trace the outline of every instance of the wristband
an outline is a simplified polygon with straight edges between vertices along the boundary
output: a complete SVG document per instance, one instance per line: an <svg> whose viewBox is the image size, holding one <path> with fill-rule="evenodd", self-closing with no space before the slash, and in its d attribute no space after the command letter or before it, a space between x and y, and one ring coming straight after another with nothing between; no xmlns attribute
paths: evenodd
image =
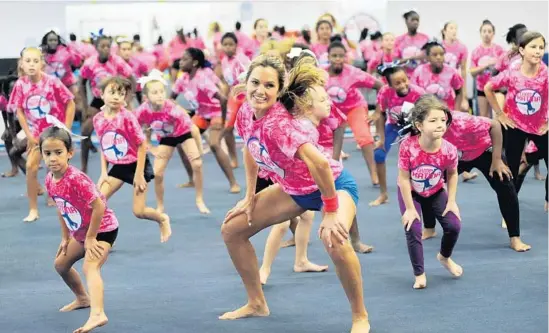
<svg viewBox="0 0 549 333"><path fill-rule="evenodd" d="M338 196L337 195L331 198L327 198L323 196L321 196L324 206L323 207L324 212L331 213L335 212L338 210L339 206L338 200Z"/></svg>

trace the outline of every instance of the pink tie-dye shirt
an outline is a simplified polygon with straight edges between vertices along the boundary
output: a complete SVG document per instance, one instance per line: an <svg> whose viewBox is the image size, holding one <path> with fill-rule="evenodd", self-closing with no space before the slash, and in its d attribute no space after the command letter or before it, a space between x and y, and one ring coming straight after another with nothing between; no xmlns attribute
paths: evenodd
<svg viewBox="0 0 549 333"><path fill-rule="evenodd" d="M508 88L505 100L504 111L510 119L514 121L519 129L527 133L538 135L543 125L546 125L548 120L548 69L543 63L534 78L529 78L523 75L520 69L509 69L499 74L490 80L494 90L498 90L502 88Z"/></svg>
<svg viewBox="0 0 549 333"><path fill-rule="evenodd" d="M503 54L502 54L498 57L496 65L494 67L498 72L502 72L508 69L518 69L520 66L522 62L522 58L520 54L517 54L509 58L509 53L507 52Z"/></svg>
<svg viewBox="0 0 549 333"><path fill-rule="evenodd" d="M452 111L452 122L448 128L443 138L457 147L459 160L466 161L471 161L482 155L486 150L492 146L491 135L490 137L491 119L479 116L474 116L464 112Z"/></svg>
<svg viewBox="0 0 549 333"><path fill-rule="evenodd" d="M318 145L319 134L314 125L308 120L297 120L278 102L261 118L254 121L254 111L246 101L239 110L235 127L246 144L248 150L261 169L266 170L266 175L276 183L280 184L285 192L291 195L304 195L315 192L318 188L305 163L295 156L299 148L306 143L310 143L318 147L323 154L329 159L331 168L336 180L342 170L342 164L332 159L328 152Z"/></svg>
<svg viewBox="0 0 549 333"><path fill-rule="evenodd" d="M103 233L112 231L118 228L119 224L117 219L113 211L107 207L107 201L90 178L76 167L69 165L61 179L55 180L52 173L48 173L46 177L45 184L46 190L48 194L54 201L72 237L80 242L84 242L90 225L93 211L91 204L97 199L100 199L106 207L101 222L98 233Z"/></svg>
<svg viewBox="0 0 549 333"><path fill-rule="evenodd" d="M226 56L221 59L221 66L223 74L223 77L229 86L235 86L239 83L238 78L240 74L246 71L249 66L251 62L249 58L243 53L238 52L231 58Z"/></svg>
<svg viewBox="0 0 549 333"><path fill-rule="evenodd" d="M456 69L444 64L441 72L437 74L433 73L430 64L422 64L415 70L411 80L412 82L425 90L427 94L435 94L440 99L444 101L450 109L454 109L456 96L455 90L459 89L463 86L464 80Z"/></svg>
<svg viewBox="0 0 549 333"><path fill-rule="evenodd" d="M76 78L72 71L71 65L78 66L82 60L81 56L76 52L67 47L59 45L55 53L44 53L44 57L46 65L45 70L46 73L60 79L65 86L69 87L77 83Z"/></svg>
<svg viewBox="0 0 549 333"><path fill-rule="evenodd" d="M367 67L367 71L370 72L377 72L377 67L382 64L386 63L390 63L397 59L398 59L397 53L393 50L392 52L388 53L386 53L382 51L376 52L373 56L369 61ZM383 80L385 80L384 77Z"/></svg>
<svg viewBox="0 0 549 333"><path fill-rule="evenodd" d="M415 56L421 55L423 53L422 48L429 40L429 36L425 34L417 32L416 35L412 36L407 33L396 37L395 42L395 49L399 59L409 58ZM409 76L413 74L414 71L422 62L418 60L411 60L406 67L406 71Z"/></svg>
<svg viewBox="0 0 549 333"><path fill-rule="evenodd" d="M456 41L452 43L449 43L443 40L443 45L445 49L445 53L444 58L445 63L451 67L456 69L460 69L463 60L467 60L468 56L468 51L466 46L460 42Z"/></svg>
<svg viewBox="0 0 549 333"><path fill-rule="evenodd" d="M358 107L364 106L368 105L358 88L373 88L377 80L371 75L357 68L344 63L342 72L336 76L330 76L326 84L326 90L336 107L338 107L341 111L347 115L350 111ZM329 66L324 66L325 71L329 69Z"/></svg>
<svg viewBox="0 0 549 333"><path fill-rule="evenodd" d="M215 74L209 68L197 69L195 76L191 79L188 73L184 73L182 77L177 80L172 90L177 94L183 94L183 96L189 103L192 109L197 111L195 113L205 119L211 119L215 117L221 117L221 106L219 100L214 97L218 91L214 78Z"/></svg>
<svg viewBox="0 0 549 333"><path fill-rule="evenodd" d="M169 43L168 47L168 51L170 58L172 62L178 59L182 58L182 57L184 53L188 48L193 47L190 43L190 40L186 39L186 43L183 42L179 37L180 36L175 36Z"/></svg>
<svg viewBox="0 0 549 333"><path fill-rule="evenodd" d="M178 105L171 100L167 100L161 109L157 111L154 110L149 102L145 102L138 107L134 112L138 120L141 125L151 129L152 134L156 136L159 139L166 137L178 137L191 131L192 122L188 114Z"/></svg>
<svg viewBox="0 0 549 333"><path fill-rule="evenodd" d="M115 114L113 118L107 118L104 111L99 112L93 119L93 125L99 139L102 152L108 162L112 164L130 164L137 161L137 154L139 146L146 140L141 127L135 114L123 108L119 112Z"/></svg>
<svg viewBox="0 0 549 333"><path fill-rule="evenodd" d="M152 53L154 52L144 51L140 51L142 52L138 52L134 53L132 58L137 60L142 63L144 67L141 71L143 71L146 73L150 72L151 70L155 68L156 64L156 56Z"/></svg>
<svg viewBox="0 0 549 333"><path fill-rule="evenodd" d="M113 76L121 76L129 78L133 75L133 71L130 65L120 57L116 55L111 55L106 63L100 63L98 57L93 57L86 60L83 65L80 71L81 77L87 80L89 80L92 91L94 97L100 98L101 94L100 86L103 81Z"/></svg>
<svg viewBox="0 0 549 333"><path fill-rule="evenodd" d="M147 65L141 60L133 55L127 62L128 65L132 68L133 76L136 80L147 75L149 71L149 69ZM141 85L139 83L136 88L136 91L142 91Z"/></svg>
<svg viewBox="0 0 549 333"><path fill-rule="evenodd" d="M383 86L380 90L377 95L377 104L380 108L382 112L386 113L386 124L396 124L398 116L401 112L405 103L412 104L411 106L423 95L425 94L425 90L415 85L410 83L408 87L409 91L407 95L402 97L397 94L396 90L388 86Z"/></svg>
<svg viewBox="0 0 549 333"><path fill-rule="evenodd" d="M474 49L471 56L471 67L474 68L478 67L485 66L490 62L498 59L504 52L503 48L497 44L493 44L489 47L485 47L481 45ZM491 66L484 71L476 76L476 80L477 90L484 91L484 87L491 77Z"/></svg>
<svg viewBox="0 0 549 333"><path fill-rule="evenodd" d="M42 72L42 79L35 84L26 76L19 78L15 84L8 104L15 110L22 109L25 115L26 120L32 134L37 139L45 129L53 126L47 122L46 117L48 114L55 117L64 123L66 119L66 110L68 102L74 99L73 95L63 83L58 79Z"/></svg>
<svg viewBox="0 0 549 333"><path fill-rule="evenodd" d="M400 144L398 164L399 169L410 172L410 181L412 186L412 190L423 197L429 197L439 191L444 185L444 179L443 175L446 170L456 170L458 163L458 153L456 147L447 141L443 139L439 151L432 153L428 153L422 150L419 143L419 134L406 139Z"/></svg>

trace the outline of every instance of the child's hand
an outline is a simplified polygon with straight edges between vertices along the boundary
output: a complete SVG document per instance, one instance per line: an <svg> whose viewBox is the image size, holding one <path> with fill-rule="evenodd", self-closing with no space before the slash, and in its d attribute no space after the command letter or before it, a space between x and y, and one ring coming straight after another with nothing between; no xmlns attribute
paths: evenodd
<svg viewBox="0 0 549 333"><path fill-rule="evenodd" d="M145 179L143 175L138 175L136 174L133 181L134 187L140 193L144 192L147 188L147 184Z"/></svg>
<svg viewBox="0 0 549 333"><path fill-rule="evenodd" d="M459 209L456 202L455 201L449 202L451 201L448 201L447 205L442 215L442 216L446 216L448 212L453 212L460 221L461 221L461 219Z"/></svg>
<svg viewBox="0 0 549 333"><path fill-rule="evenodd" d="M56 258L60 256L61 254L65 256L67 253L68 243L69 245L70 239L68 238L63 238L60 245L56 255Z"/></svg>
<svg viewBox="0 0 549 333"><path fill-rule="evenodd" d="M108 176L107 174L102 172L99 179L97 183L97 186L100 190L102 186L105 182L108 186Z"/></svg>
<svg viewBox="0 0 549 333"><path fill-rule="evenodd" d="M84 245L86 251L86 255L89 259L93 260L97 260L101 258L103 254L104 249L99 243L95 237L86 237Z"/></svg>
<svg viewBox="0 0 549 333"><path fill-rule="evenodd" d="M420 221L420 218L418 213L416 209L415 208L413 209L407 209L403 215L402 216L402 223L406 230L407 231L409 231L415 220Z"/></svg>

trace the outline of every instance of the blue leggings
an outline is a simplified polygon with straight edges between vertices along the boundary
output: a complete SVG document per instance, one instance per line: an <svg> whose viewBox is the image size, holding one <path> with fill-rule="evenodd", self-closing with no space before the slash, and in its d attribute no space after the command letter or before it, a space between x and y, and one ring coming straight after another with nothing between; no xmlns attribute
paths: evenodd
<svg viewBox="0 0 549 333"><path fill-rule="evenodd" d="M391 146L394 142L398 136L399 127L394 124L385 124L385 136L384 149L379 149L379 148L374 151L374 156L376 164L384 164L386 160L387 154L389 153Z"/></svg>

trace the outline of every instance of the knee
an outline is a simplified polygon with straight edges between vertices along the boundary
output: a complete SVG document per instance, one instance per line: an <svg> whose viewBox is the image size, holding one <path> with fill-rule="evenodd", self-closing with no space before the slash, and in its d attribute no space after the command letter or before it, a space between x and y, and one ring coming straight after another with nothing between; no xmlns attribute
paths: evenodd
<svg viewBox="0 0 549 333"><path fill-rule="evenodd" d="M337 239L332 236L332 247L324 246L327 252L336 266L343 264L349 261L349 256L353 254L354 251L349 241L345 241L343 244L339 243Z"/></svg>
<svg viewBox="0 0 549 333"><path fill-rule="evenodd" d="M234 241L238 236L238 234L235 227L231 225L231 221L227 221L227 222L222 224L221 229L221 234L223 239L225 243L229 243Z"/></svg>
<svg viewBox="0 0 549 333"><path fill-rule="evenodd" d="M444 230L445 233L454 234L459 234L461 230L461 224L457 218L458 217L453 217L451 223L448 223L446 230Z"/></svg>
<svg viewBox="0 0 549 333"><path fill-rule="evenodd" d="M88 276L90 273L97 272L99 267L97 261L93 261L85 260L82 268L83 270L84 275Z"/></svg>
<svg viewBox="0 0 549 333"><path fill-rule="evenodd" d="M202 158L197 158L191 161L191 167L193 171L193 172L197 172L201 170L202 168L203 163Z"/></svg>
<svg viewBox="0 0 549 333"><path fill-rule="evenodd" d="M145 211L144 207L138 206L139 205L134 205L133 208L133 213L136 218L141 219L145 219Z"/></svg>
<svg viewBox="0 0 549 333"><path fill-rule="evenodd" d="M163 170L154 170L154 177L155 182L163 182L164 180L164 175L165 171Z"/></svg>
<svg viewBox="0 0 549 333"><path fill-rule="evenodd" d="M290 221L287 221L276 225L272 228L272 232L274 232L278 233L282 236L284 236L288 230L290 226Z"/></svg>
<svg viewBox="0 0 549 333"><path fill-rule="evenodd" d="M68 273L71 267L66 264L63 260L60 260L61 256L57 258L56 258L54 262L54 267L58 274L60 275L64 275Z"/></svg>
<svg viewBox="0 0 549 333"><path fill-rule="evenodd" d="M386 160L386 154L385 150L381 149L376 149L374 152L374 158L376 163L379 164L384 164Z"/></svg>

